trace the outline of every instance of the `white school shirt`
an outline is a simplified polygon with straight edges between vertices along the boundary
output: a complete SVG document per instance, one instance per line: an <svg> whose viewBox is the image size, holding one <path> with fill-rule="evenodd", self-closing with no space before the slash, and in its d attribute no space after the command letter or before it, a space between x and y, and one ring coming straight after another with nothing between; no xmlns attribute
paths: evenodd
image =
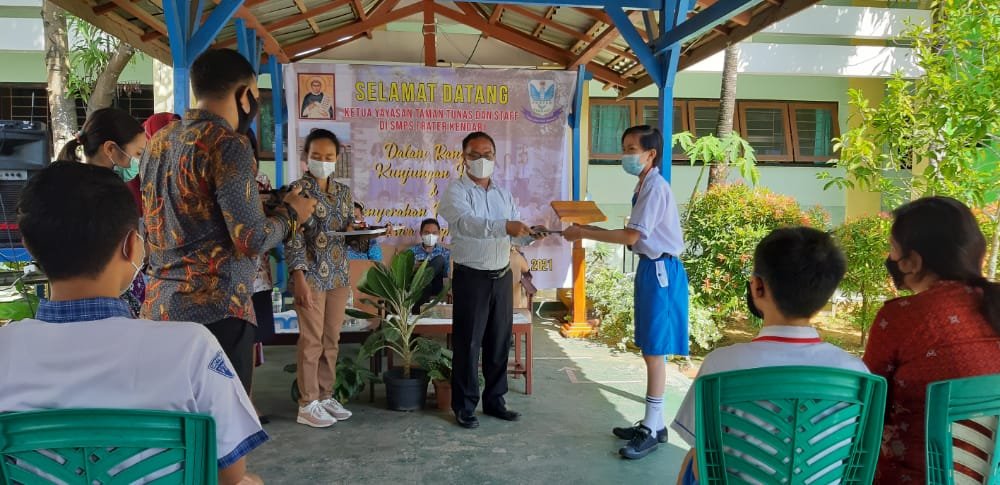
<svg viewBox="0 0 1000 485"><path fill-rule="evenodd" d="M706 357L699 371L698 376L708 375L730 371L766 367L789 366L812 366L829 367L868 373L868 369L860 359L831 344L819 341L819 333L812 327L784 326L764 326L754 341L716 349ZM691 447L695 447L695 420L694 385L688 391L670 427Z"/></svg>
<svg viewBox="0 0 1000 485"><path fill-rule="evenodd" d="M681 255L685 248L678 209L670 187L657 168L653 167L649 171L638 189L636 202L632 209L627 227L640 232L640 238L632 247L633 252L654 259L666 253L676 257Z"/></svg>
<svg viewBox="0 0 1000 485"><path fill-rule="evenodd" d="M34 320L14 322L0 328L0 412L10 412L62 408L108 408L165 410L212 415L216 425L217 462L220 469L231 465L268 439L260 424L249 398L215 337L202 324L156 322L115 317L96 321L65 323L50 323Z"/></svg>
<svg viewBox="0 0 1000 485"><path fill-rule="evenodd" d="M500 187L492 180L488 189L484 189L465 176L451 182L440 201L439 212L449 224L451 242L452 262L474 269L490 271L501 270L510 264L511 239L506 232L506 222L520 220L520 214L513 197L509 191Z"/></svg>

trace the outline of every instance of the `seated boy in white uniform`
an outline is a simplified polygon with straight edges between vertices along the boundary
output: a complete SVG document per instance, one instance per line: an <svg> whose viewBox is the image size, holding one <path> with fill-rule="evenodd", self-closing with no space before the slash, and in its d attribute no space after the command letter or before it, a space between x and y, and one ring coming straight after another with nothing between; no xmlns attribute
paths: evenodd
<svg viewBox="0 0 1000 485"><path fill-rule="evenodd" d="M846 272L846 258L828 234L811 228L794 227L775 230L762 240L755 250L752 274L748 283L747 302L749 312L763 321L763 326L757 338L750 342L717 349L706 357L699 371L699 376L743 369L778 366L824 366L868 373L867 369L860 359L831 344L823 343L810 321L829 300ZM692 448L683 461L678 483L687 485L697 483L695 457L695 398L693 386L684 398L671 427Z"/></svg>
<svg viewBox="0 0 1000 485"><path fill-rule="evenodd" d="M118 297L127 289L144 261L143 239L138 235L139 212L130 191L117 175L102 167L72 162L58 162L36 174L23 189L18 207L18 221L25 246L51 280L51 299L40 302L36 318L0 326L0 413L55 408L108 408L169 410L212 415L215 421L219 476L221 484L262 483L257 476L246 473L245 456L268 439L244 390L216 339L203 325L191 323L164 323L131 319L128 305Z"/></svg>

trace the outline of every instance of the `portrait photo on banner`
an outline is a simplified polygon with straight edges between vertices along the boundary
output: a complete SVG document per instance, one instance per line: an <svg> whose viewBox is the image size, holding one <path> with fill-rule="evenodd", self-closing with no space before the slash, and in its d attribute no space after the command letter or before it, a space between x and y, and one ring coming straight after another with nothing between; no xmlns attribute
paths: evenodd
<svg viewBox="0 0 1000 485"><path fill-rule="evenodd" d="M298 79L299 109L298 118L308 120L333 120L335 116L335 75L331 73L298 73Z"/></svg>

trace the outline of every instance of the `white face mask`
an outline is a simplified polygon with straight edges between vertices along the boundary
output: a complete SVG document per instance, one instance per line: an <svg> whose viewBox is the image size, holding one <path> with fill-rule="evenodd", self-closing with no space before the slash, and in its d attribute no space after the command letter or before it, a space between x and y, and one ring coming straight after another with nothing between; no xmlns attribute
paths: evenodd
<svg viewBox="0 0 1000 485"><path fill-rule="evenodd" d="M422 234L422 240L423 244L427 247L432 247L436 245L439 239L439 234Z"/></svg>
<svg viewBox="0 0 1000 485"><path fill-rule="evenodd" d="M495 166L495 161L484 158L479 158L479 159L468 162L468 170L469 174L478 179L484 179L488 178L493 174Z"/></svg>
<svg viewBox="0 0 1000 485"><path fill-rule="evenodd" d="M308 172L318 179L325 179L333 175L336 169L336 162L326 162L318 160L314 160L310 159L308 162Z"/></svg>

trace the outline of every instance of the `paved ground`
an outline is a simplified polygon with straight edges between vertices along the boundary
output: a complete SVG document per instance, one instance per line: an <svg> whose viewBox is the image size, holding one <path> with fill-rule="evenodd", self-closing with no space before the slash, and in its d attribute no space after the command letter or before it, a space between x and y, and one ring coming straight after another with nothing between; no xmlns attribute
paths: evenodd
<svg viewBox="0 0 1000 485"><path fill-rule="evenodd" d="M313 429L294 423L296 409L288 393L293 376L282 371L284 365L294 361L294 347L267 347L265 364L256 373L254 401L272 420L265 428L273 439L251 455L249 466L269 484L398 483L460 484L543 483L673 483L687 446L671 435L669 442L641 461L620 460L616 451L623 443L612 436L609 429L641 419L644 407L644 368L639 355L612 353L607 347L586 341L563 339L554 323L540 319L534 324L535 362L534 394L523 395L523 379L512 379L507 406L524 414L520 422L508 423L480 415L481 427L469 431L455 425L451 414L435 410L432 394L426 410L409 413L386 411L382 386L377 387L375 403L369 403L367 390L358 401L347 404L355 416L328 429ZM669 421L690 381L669 365L665 415ZM346 346L341 352L356 353L356 346Z"/></svg>

